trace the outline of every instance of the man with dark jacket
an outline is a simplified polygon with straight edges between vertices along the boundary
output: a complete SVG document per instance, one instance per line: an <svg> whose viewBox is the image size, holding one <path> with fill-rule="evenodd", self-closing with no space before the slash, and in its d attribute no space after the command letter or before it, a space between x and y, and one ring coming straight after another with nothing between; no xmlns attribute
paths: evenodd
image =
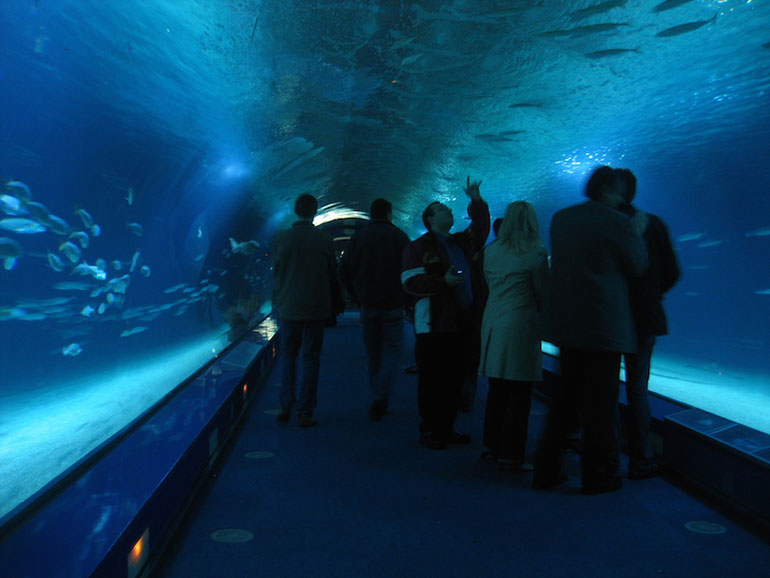
<svg viewBox="0 0 770 578"><path fill-rule="evenodd" d="M657 337L668 333L667 321L662 302L664 294L674 286L680 277L680 271L667 227L658 216L647 213L648 225L643 237L648 250L649 266L644 275L629 280L631 307L637 332L637 351L624 353L626 376L626 392L629 416L627 433L629 462L628 477L632 479L643 479L656 475L658 471L649 443L650 409L648 395L648 384L652 353ZM625 183L624 203L619 209L631 217L638 212L632 204L636 193L636 177L629 169L617 169Z"/></svg>
<svg viewBox="0 0 770 578"><path fill-rule="evenodd" d="M406 297L400 282L401 262L403 253L409 243L407 235L392 223L392 204L385 199L375 199L370 208L370 221L350 239L340 264L340 277L349 293L360 305L360 319L362 326L364 343L367 350L369 377L373 400L369 410L372 421L379 421L387 412L391 385L400 363L403 341L404 308Z"/></svg>
<svg viewBox="0 0 770 578"><path fill-rule="evenodd" d="M339 289L336 276L336 265L332 237L312 225L318 206L317 200L311 194L302 194L296 199L295 210L298 220L290 229L278 233L274 241L273 260L274 285L272 302L279 324L280 365L282 372L282 386L280 394L281 411L277 418L282 423L288 422L295 402L300 427L315 426L314 413L317 403L317 389L320 360L325 325L333 319L335 313L333 309ZM298 359L301 364L298 397L295 391L296 366Z"/></svg>
<svg viewBox="0 0 770 578"><path fill-rule="evenodd" d="M566 481L562 468L561 455L567 432L572 425L575 408L579 408L583 430L583 449L581 454L582 490L587 495L619 490L622 485L620 474L620 442L618 428L619 369L622 353L636 352L636 333L631 313L628 279L643 274L648 265L647 252L642 236L646 225L645 214L640 212L631 219L616 209L623 203L623 182L612 168L604 166L594 171L586 186L587 202L562 209L554 215L550 228L552 281L547 313L549 319L547 340L560 347L561 379L558 384L536 458L533 488L544 489Z"/></svg>
<svg viewBox="0 0 770 578"><path fill-rule="evenodd" d="M415 298L415 328L416 336L415 355L419 369L418 390L418 408L422 421L420 425L420 443L432 449L444 449L448 443L470 443L470 435L455 432L454 425L458 410L461 392L472 350L473 316L480 289L476 284L477 277L471 274L472 259L483 247L489 234L490 218L488 206L480 197L479 182L471 182L469 177L465 191L471 200L468 211L472 222L465 231L449 234L454 222L451 209L439 202L430 203L421 215L428 232L410 244L404 254L401 279L404 289Z"/></svg>

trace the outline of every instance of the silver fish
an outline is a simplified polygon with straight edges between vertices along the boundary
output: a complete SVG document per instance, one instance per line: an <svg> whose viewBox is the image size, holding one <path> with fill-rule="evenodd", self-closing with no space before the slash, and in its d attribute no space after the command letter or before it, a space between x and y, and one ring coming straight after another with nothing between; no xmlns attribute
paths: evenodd
<svg viewBox="0 0 770 578"><path fill-rule="evenodd" d="M610 0L608 1L578 10L572 14L573 17L581 19L604 13L609 11L615 8L620 7L626 4L627 0Z"/></svg>
<svg viewBox="0 0 770 578"><path fill-rule="evenodd" d="M715 22L718 14L718 11L711 19L691 22L672 27L661 31L656 34L657 37L671 37L676 36L694 31L713 22Z"/></svg>
<svg viewBox="0 0 770 578"><path fill-rule="evenodd" d="M260 244L256 241L252 240L238 243L234 238L229 238L230 245L232 253L235 254L251 255L258 251Z"/></svg>
<svg viewBox="0 0 770 578"><path fill-rule="evenodd" d="M98 224L94 224L90 229L91 235L94 237L99 237L101 234L101 228Z"/></svg>
<svg viewBox="0 0 770 578"><path fill-rule="evenodd" d="M48 224L50 216L50 212L47 207L41 203L35 202L28 202L25 206L26 211L31 217L39 222L44 224Z"/></svg>
<svg viewBox="0 0 770 578"><path fill-rule="evenodd" d="M0 195L0 207L7 215L17 216L24 213L21 205L21 201L17 198L11 195L2 194L4 195Z"/></svg>
<svg viewBox="0 0 770 578"><path fill-rule="evenodd" d="M66 241L59 246L59 251L73 264L77 263L80 259L81 254L81 250L78 246L73 243L69 241Z"/></svg>
<svg viewBox="0 0 770 578"><path fill-rule="evenodd" d="M85 228L91 228L94 224L93 218L86 210L82 209L78 209L74 211L75 215L79 216Z"/></svg>
<svg viewBox="0 0 770 578"><path fill-rule="evenodd" d="M51 268L55 271L59 272L64 269L64 263L55 253L48 252L47 257L48 263Z"/></svg>
<svg viewBox="0 0 770 578"><path fill-rule="evenodd" d="M14 240L6 237L0 237L0 257L3 261L5 270L12 270L15 266L18 258L23 255L23 250L20 244Z"/></svg>
<svg viewBox="0 0 770 578"><path fill-rule="evenodd" d="M131 329L125 330L121 332L120 337L125 337L146 331L149 328L146 326L138 326Z"/></svg>
<svg viewBox="0 0 770 578"><path fill-rule="evenodd" d="M80 314L81 315L89 318L93 316L95 311L95 308L89 305L87 305L81 309Z"/></svg>
<svg viewBox="0 0 770 578"><path fill-rule="evenodd" d="M64 347L60 350L64 356L69 356L73 357L79 355L82 351L82 347L77 343L72 343Z"/></svg>
<svg viewBox="0 0 770 578"><path fill-rule="evenodd" d="M78 231L69 235L68 240L74 241L78 243L83 249L88 248L90 240L88 234L82 231Z"/></svg>
<svg viewBox="0 0 770 578"><path fill-rule="evenodd" d="M17 217L0 220L0 229L6 230L21 234L32 234L41 233L47 230L45 226L38 222L30 219Z"/></svg>
<svg viewBox="0 0 770 578"><path fill-rule="evenodd" d="M57 234L64 235L69 235L71 232L71 228L69 224L63 219L54 215L49 215L48 219L48 223L50 230Z"/></svg>
<svg viewBox="0 0 770 578"><path fill-rule="evenodd" d="M145 277L149 277L151 274L151 270L149 266L145 265L140 268L140 274Z"/></svg>
<svg viewBox="0 0 770 578"><path fill-rule="evenodd" d="M770 236L770 227L764 227L745 233L746 238L747 237L764 236Z"/></svg>
<svg viewBox="0 0 770 578"><path fill-rule="evenodd" d="M134 254L131 261L130 265L129 272L133 272L135 269L138 262L139 257L141 253L138 249Z"/></svg>
<svg viewBox="0 0 770 578"><path fill-rule="evenodd" d="M138 223L128 223L126 226L129 231L133 234L139 237L143 235L144 231L142 226Z"/></svg>
<svg viewBox="0 0 770 578"><path fill-rule="evenodd" d="M18 198L23 201L29 201L31 198L31 192L29 188L25 183L18 181L9 181L5 183L6 189L12 194Z"/></svg>
<svg viewBox="0 0 770 578"><path fill-rule="evenodd" d="M84 261L72 269L71 274L75 275L86 276L90 276L96 279L101 281L106 280L107 277L105 272L101 269L94 265L89 265Z"/></svg>
<svg viewBox="0 0 770 578"><path fill-rule="evenodd" d="M672 9L693 1L691 0L665 0L653 8L653 12L660 12Z"/></svg>

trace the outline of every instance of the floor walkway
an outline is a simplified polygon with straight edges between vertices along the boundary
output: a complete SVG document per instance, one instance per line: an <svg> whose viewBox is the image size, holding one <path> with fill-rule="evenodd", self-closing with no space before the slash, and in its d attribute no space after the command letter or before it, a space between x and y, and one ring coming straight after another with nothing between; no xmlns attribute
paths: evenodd
<svg viewBox="0 0 770 578"><path fill-rule="evenodd" d="M239 432L180 529L175 545L153 575L167 578L327 577L457 577L726 578L767 578L770 574L770 542L664 478L626 482L620 492L595 496L581 496L576 456L569 459L571 481L559 489L542 492L530 490L531 474L501 473L494 463L480 460L480 438L486 389L481 383L474 412L459 417L456 430L472 434L475 443L434 452L417 444L416 376L402 373L391 400L391 413L378 423L369 422L364 350L356 315L344 316L337 327L327 330L322 360L316 427L307 429L275 423L279 377L274 371L251 406ZM545 409L536 401L531 412L530 446L539 434Z"/></svg>

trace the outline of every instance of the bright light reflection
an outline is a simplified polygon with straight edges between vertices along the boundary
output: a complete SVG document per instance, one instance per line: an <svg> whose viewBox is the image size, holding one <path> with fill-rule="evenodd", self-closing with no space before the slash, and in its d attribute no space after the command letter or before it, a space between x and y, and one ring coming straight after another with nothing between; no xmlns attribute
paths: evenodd
<svg viewBox="0 0 770 578"><path fill-rule="evenodd" d="M329 222L340 219L347 219L356 218L368 220L370 219L368 213L348 208L338 202L322 207L314 219L313 224L317 226Z"/></svg>

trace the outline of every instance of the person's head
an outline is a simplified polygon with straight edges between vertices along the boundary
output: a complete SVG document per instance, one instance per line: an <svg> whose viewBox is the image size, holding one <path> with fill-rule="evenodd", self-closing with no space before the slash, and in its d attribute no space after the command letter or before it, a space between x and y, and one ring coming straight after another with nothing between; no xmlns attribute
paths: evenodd
<svg viewBox="0 0 770 578"><path fill-rule="evenodd" d="M422 215L423 223L428 230L446 234L448 234L454 223L454 218L451 209L442 203L436 201L429 204L424 211Z"/></svg>
<svg viewBox="0 0 770 578"><path fill-rule="evenodd" d="M315 197L312 195L305 193L296 198L294 209L295 214L301 219L306 220L312 220L316 215L318 208L318 203Z"/></svg>
<svg viewBox="0 0 770 578"><path fill-rule="evenodd" d="M602 166L594 170L586 185L586 196L590 199L615 207L620 205L625 201L621 195L621 188L622 181L617 171L608 166Z"/></svg>
<svg viewBox="0 0 770 578"><path fill-rule="evenodd" d="M391 221L392 216L392 206L390 202L383 198L378 198L370 204L370 219L385 220Z"/></svg>
<svg viewBox="0 0 770 578"><path fill-rule="evenodd" d="M527 201L516 201L509 204L501 224L498 236L499 242L511 248L517 255L542 247L542 243L537 216L533 206Z"/></svg>
<svg viewBox="0 0 770 578"><path fill-rule="evenodd" d="M501 225L503 221L503 218L496 218L493 223L492 226L493 232L496 238L499 236L499 230Z"/></svg>
<svg viewBox="0 0 770 578"><path fill-rule="evenodd" d="M635 197L637 184L637 180L634 174L628 169L622 168L624 169L616 169L622 185L622 193L625 204L631 204Z"/></svg>

